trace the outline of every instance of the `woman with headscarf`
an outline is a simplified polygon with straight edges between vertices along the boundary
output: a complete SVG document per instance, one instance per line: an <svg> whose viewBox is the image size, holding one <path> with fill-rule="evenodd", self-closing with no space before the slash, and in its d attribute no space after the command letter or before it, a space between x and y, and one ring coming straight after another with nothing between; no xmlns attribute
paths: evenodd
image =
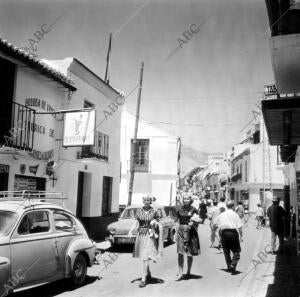
<svg viewBox="0 0 300 297"><path fill-rule="evenodd" d="M140 282L139 287L145 287L147 283L151 280L151 274L149 266L150 259L154 262L156 262L158 258L162 256L163 241L162 236L162 227L159 221L160 217L160 213L150 206L153 200L152 196L147 195L149 196L143 197L143 202L144 206L137 210L135 218L136 220L136 225L130 230L129 235L131 235L133 230L137 228L137 234L133 254L133 258L140 258L142 261L142 277Z"/></svg>
<svg viewBox="0 0 300 297"><path fill-rule="evenodd" d="M183 196L183 205L177 207L175 213L175 217L178 224L176 238L178 258L178 265L179 271L177 276L176 281L180 281L184 279L190 277L193 260L193 256L196 256L200 254L200 244L197 230L200 220L197 209L192 206L193 201L190 196ZM184 254L188 255L187 256L187 270L186 277L183 276L184 258Z"/></svg>

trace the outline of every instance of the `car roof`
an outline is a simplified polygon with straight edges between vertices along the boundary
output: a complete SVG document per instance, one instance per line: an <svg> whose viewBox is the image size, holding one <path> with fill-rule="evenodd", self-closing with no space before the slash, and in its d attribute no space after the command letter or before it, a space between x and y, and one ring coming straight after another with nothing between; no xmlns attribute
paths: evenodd
<svg viewBox="0 0 300 297"><path fill-rule="evenodd" d="M13 212L20 214L29 209L45 209L45 208L49 209L53 209L62 210L72 214L71 212L61 206L51 203L39 201L35 201L23 200L24 201L18 200L12 200L10 201L0 201L0 210L12 211Z"/></svg>
<svg viewBox="0 0 300 297"><path fill-rule="evenodd" d="M126 206L125 210L126 209L133 209L142 208L143 206L141 203L140 205L136 205ZM165 208L167 206L155 205L151 205L152 208L155 209L161 208Z"/></svg>

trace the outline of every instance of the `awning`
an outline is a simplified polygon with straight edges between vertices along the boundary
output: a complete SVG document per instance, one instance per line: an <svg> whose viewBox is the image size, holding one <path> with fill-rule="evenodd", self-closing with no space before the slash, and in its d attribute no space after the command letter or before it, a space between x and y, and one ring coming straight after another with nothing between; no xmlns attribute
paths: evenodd
<svg viewBox="0 0 300 297"><path fill-rule="evenodd" d="M271 145L300 145L300 97L294 97L292 98L265 100L262 101L262 110L265 123L269 139Z"/></svg>
<svg viewBox="0 0 300 297"><path fill-rule="evenodd" d="M281 145L280 148L280 154L282 162L286 162L288 163L295 162L295 158L298 146L296 145Z"/></svg>

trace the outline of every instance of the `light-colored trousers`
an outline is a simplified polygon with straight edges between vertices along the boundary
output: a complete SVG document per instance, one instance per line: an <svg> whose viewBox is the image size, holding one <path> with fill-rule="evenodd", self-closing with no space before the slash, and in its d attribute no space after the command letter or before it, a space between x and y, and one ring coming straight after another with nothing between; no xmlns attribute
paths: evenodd
<svg viewBox="0 0 300 297"><path fill-rule="evenodd" d="M274 252L276 249L276 238L278 235L279 243L279 249L277 250L282 251L283 249L284 239L284 235L282 234L277 234L271 231L271 252Z"/></svg>

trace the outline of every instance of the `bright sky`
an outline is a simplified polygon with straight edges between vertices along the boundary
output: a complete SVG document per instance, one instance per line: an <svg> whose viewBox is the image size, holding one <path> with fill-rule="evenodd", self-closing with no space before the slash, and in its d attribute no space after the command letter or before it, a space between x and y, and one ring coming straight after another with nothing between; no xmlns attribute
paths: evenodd
<svg viewBox="0 0 300 297"><path fill-rule="evenodd" d="M252 110L257 110L255 104L261 97L265 84L274 83L269 48L269 35L267 13L264 1L258 0L132 0L86 0L82 1L66 0L53 1L0 0L0 33L2 37L21 47L30 47L28 39L35 39L34 34L37 30L46 29L55 21L50 31L43 36L38 45L38 55L42 58L56 60L74 56L104 79L109 33L113 33L110 80L112 86L128 94L138 83L141 61L145 62L141 109L142 118L181 137L184 145L206 152L227 152L239 139L240 131L252 118ZM126 99L126 108L134 113L137 95L137 90ZM199 31L188 40L182 34L188 29L192 23L194 30L199 26Z"/></svg>

